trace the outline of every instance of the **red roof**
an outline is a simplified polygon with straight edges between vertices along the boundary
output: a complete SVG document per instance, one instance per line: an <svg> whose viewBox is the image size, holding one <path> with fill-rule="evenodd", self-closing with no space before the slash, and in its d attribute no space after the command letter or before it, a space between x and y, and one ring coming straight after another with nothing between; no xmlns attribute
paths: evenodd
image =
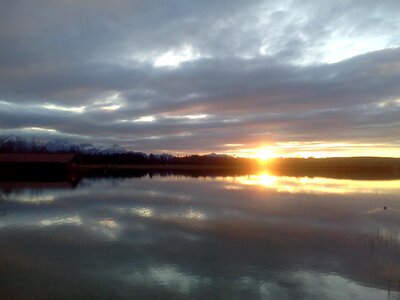
<svg viewBox="0 0 400 300"><path fill-rule="evenodd" d="M68 163L72 161L76 154L60 154L26 153L0 153L0 163L8 162L11 163Z"/></svg>

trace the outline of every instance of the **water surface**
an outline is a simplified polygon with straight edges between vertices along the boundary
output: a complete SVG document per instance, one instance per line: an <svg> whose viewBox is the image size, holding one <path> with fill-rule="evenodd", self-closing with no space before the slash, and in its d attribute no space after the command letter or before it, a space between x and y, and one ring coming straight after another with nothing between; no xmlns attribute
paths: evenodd
<svg viewBox="0 0 400 300"><path fill-rule="evenodd" d="M139 178L85 178L71 185L67 182L0 182L0 299L11 299L201 299L400 299L400 180L372 181L299 177L278 177L265 174L225 177L147 176Z"/></svg>

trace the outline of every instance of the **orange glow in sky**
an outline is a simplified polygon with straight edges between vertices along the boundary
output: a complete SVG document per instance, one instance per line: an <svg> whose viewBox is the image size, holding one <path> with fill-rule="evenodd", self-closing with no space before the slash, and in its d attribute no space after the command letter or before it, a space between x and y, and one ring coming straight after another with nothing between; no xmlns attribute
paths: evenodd
<svg viewBox="0 0 400 300"><path fill-rule="evenodd" d="M262 162L266 162L271 159L279 157L299 157L303 158L312 157L316 158L331 157L343 157L364 156L387 157L400 157L400 149L394 145L386 144L337 143L317 142L279 142L268 145L264 145L253 148L232 149L231 151L225 151L225 153L241 157L257 158Z"/></svg>

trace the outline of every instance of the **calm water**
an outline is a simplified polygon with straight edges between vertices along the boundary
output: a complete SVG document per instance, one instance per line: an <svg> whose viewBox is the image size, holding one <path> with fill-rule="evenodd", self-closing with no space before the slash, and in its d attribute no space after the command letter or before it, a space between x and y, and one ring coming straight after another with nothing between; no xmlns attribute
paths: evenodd
<svg viewBox="0 0 400 300"><path fill-rule="evenodd" d="M237 177L201 177L157 176L137 178L82 179L75 188L66 183L27 182L23 183L0 182L0 299L205 299L400 299L400 180L380 181L360 181L314 178L275 177L267 174Z"/></svg>

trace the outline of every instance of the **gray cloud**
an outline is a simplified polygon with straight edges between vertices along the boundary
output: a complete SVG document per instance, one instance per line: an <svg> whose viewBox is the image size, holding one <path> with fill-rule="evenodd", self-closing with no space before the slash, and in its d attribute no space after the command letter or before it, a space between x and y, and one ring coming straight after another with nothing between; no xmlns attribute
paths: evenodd
<svg viewBox="0 0 400 300"><path fill-rule="evenodd" d="M336 3L325 1L317 4L313 1L253 1L245 4L240 1L179 2L171 1L104 1L42 1L29 4L22 1L4 2L0 17L0 128L5 132L33 127L56 130L60 135L70 135L100 143L113 141L132 149L151 151L161 150L199 152L225 149L220 145L241 143L244 148L257 147L260 143L301 142L337 142L379 144L399 148L400 74L399 22L396 13L400 8L397 1L368 2L346 1ZM170 67L156 65L161 60Z"/></svg>

